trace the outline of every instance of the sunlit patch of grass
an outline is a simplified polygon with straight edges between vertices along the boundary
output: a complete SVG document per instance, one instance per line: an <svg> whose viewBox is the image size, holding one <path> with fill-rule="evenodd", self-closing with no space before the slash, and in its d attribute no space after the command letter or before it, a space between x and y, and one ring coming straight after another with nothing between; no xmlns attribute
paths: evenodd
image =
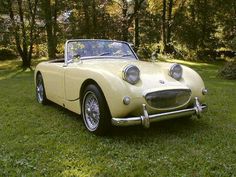
<svg viewBox="0 0 236 177"><path fill-rule="evenodd" d="M1 80L13 77L22 72L22 69L16 69L12 72L3 72L5 73L1 76L0 76L0 80ZM1 73L2 72L0 69L0 75Z"/></svg>
<svg viewBox="0 0 236 177"><path fill-rule="evenodd" d="M32 59L32 68L34 69L37 64L41 62L46 61L49 59L45 57L40 57L42 58Z"/></svg>
<svg viewBox="0 0 236 177"><path fill-rule="evenodd" d="M215 66L213 64L200 62L195 62L182 60L172 59L166 59L167 62L177 63L191 66L213 66L211 65Z"/></svg>
<svg viewBox="0 0 236 177"><path fill-rule="evenodd" d="M190 65L201 74L209 91L206 101L208 103L209 109L202 119L180 120L182 119L161 122L151 125L150 129L144 129L140 126L123 128L113 128L109 136L103 137L97 137L86 131L81 118L77 115L55 104L51 103L45 106L40 105L36 102L33 78L33 71L22 72L16 73L12 62L12 69L6 69L0 72L0 78L7 75L12 75L0 80L0 172L0 176L119 176L236 176L236 108L236 96L235 91L236 85L236 81L230 81L221 79L216 77L218 65ZM6 67L6 63L1 65L0 69Z"/></svg>
<svg viewBox="0 0 236 177"><path fill-rule="evenodd" d="M12 60L10 60L0 61L0 70L12 70L20 67L22 63L22 61L19 57L18 59ZM40 57L42 58L32 59L32 65L33 69L35 67L37 63L44 61L48 60L47 59L46 57Z"/></svg>
<svg viewBox="0 0 236 177"><path fill-rule="evenodd" d="M32 59L32 67L30 70L29 68L25 70L24 71L21 67L22 61L20 59L12 60L1 61L0 64L0 80L1 80L13 77L17 75L22 72L30 72L35 68L36 64L40 63L39 62L45 61L48 59L44 57L37 59Z"/></svg>
<svg viewBox="0 0 236 177"><path fill-rule="evenodd" d="M12 60L0 61L0 69L2 70L3 69L7 70L8 69L14 69L20 66L21 62L21 60L19 59L15 59L17 60Z"/></svg>

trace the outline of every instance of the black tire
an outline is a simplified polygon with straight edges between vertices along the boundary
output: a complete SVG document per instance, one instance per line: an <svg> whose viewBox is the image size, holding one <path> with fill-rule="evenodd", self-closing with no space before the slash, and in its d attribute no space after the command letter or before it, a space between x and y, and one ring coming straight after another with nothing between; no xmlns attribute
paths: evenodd
<svg viewBox="0 0 236 177"><path fill-rule="evenodd" d="M190 120L192 118L192 114L191 116L185 116L181 118L184 120Z"/></svg>
<svg viewBox="0 0 236 177"><path fill-rule="evenodd" d="M97 135L103 135L107 134L111 127L111 117L109 109L107 103L103 94L99 87L95 85L92 84L87 86L83 93L82 98L82 107L81 105L82 110L82 114L84 123L88 131L89 131Z"/></svg>
<svg viewBox="0 0 236 177"><path fill-rule="evenodd" d="M41 73L38 73L36 77L36 96L37 100L39 103L44 105L47 104L48 100L46 96L45 88L44 85L43 78Z"/></svg>

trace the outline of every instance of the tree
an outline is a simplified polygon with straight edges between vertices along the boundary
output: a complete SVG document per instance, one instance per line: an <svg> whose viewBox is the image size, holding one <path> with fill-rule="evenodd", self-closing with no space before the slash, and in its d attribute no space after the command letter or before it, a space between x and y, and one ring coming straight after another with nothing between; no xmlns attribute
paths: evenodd
<svg viewBox="0 0 236 177"><path fill-rule="evenodd" d="M173 45L171 43L171 35L172 29L171 31L172 21L172 12L173 4L173 0L169 0L168 3L168 10L167 19L167 23L166 28L167 26L166 31L166 42L168 46L169 46ZM171 52L171 50L169 47L169 51Z"/></svg>
<svg viewBox="0 0 236 177"><path fill-rule="evenodd" d="M90 38L91 36L90 27L90 23L89 8L89 2L88 0L84 0L82 1L84 14L85 26L86 32L85 30L86 36L86 38Z"/></svg>
<svg viewBox="0 0 236 177"><path fill-rule="evenodd" d="M140 42L140 13L142 9L146 9L145 8L146 3L144 6L144 2L146 1L135 0L134 3L134 9L133 14L134 12L134 18L133 16L134 20L134 44L137 50L139 48Z"/></svg>
<svg viewBox="0 0 236 177"><path fill-rule="evenodd" d="M50 0L42 0L41 2L41 6L43 14L43 17L45 24L47 35L47 41L48 57L51 59L57 58L56 57L57 37L57 22L58 4L58 0L56 0L53 2Z"/></svg>
<svg viewBox="0 0 236 177"><path fill-rule="evenodd" d="M35 31L36 25L35 20L37 9L38 0L31 1L31 0L24 1L22 0L17 0L14 7L14 4L13 6L14 0L8 0L5 4L8 10L11 21L11 30L13 33L15 40L17 50L23 62L22 63L22 67L25 68L30 68L31 64L32 55L33 49L33 45L35 41Z"/></svg>
<svg viewBox="0 0 236 177"><path fill-rule="evenodd" d="M166 53L171 53L175 52L174 45L173 47L172 34L173 33L172 26L173 26L175 22L175 17L179 14L177 13L181 13L185 4L186 0L175 1L175 5L173 0L162 0L162 36L163 52ZM175 10L173 13L174 4L175 6ZM179 6L178 4L179 2Z"/></svg>
<svg viewBox="0 0 236 177"><path fill-rule="evenodd" d="M129 28L134 20L135 19L136 23L135 21L136 25L135 24L136 28L137 26L135 36L137 40L136 39L136 43L138 40L138 36L139 34L138 29L139 31L138 24L139 19L138 14L141 9L146 1L144 0L129 0L131 1L123 0L114 0L113 2L118 4L121 9L121 24L122 40L127 41L128 41ZM139 43L138 41L137 45Z"/></svg>
<svg viewBox="0 0 236 177"><path fill-rule="evenodd" d="M163 4L162 13L162 39L163 49L164 47L163 51L165 51L167 46L166 33L166 0L162 0L162 6Z"/></svg>

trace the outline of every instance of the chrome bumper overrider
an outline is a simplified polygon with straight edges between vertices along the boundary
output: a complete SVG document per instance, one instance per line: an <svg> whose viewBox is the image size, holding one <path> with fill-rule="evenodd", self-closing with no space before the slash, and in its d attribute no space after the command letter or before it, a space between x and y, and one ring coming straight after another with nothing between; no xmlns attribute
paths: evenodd
<svg viewBox="0 0 236 177"><path fill-rule="evenodd" d="M116 126L122 126L139 125L143 125L145 128L149 128L150 127L150 123L169 119L173 119L175 118L188 116L195 115L200 118L203 111L204 113L207 109L207 105L203 104L203 105L200 104L197 97L195 99L195 103L193 108L184 109L180 110L162 113L150 115L149 116L145 104L143 104L143 115L142 115L139 117L120 118L112 118L112 124Z"/></svg>

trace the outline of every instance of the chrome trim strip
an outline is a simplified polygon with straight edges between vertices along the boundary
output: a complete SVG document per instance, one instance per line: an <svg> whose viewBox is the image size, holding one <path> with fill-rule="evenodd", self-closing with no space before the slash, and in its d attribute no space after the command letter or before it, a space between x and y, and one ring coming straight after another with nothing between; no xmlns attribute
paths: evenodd
<svg viewBox="0 0 236 177"><path fill-rule="evenodd" d="M112 118L112 124L116 126L124 126L139 125L143 125L145 128L149 128L150 127L150 123L155 122L182 117L186 116L197 115L198 118L200 118L203 111L204 113L207 109L207 105L204 104L200 105L200 104L197 97L195 99L195 104L193 108L184 109L180 110L162 113L150 115L148 115L148 113L146 109L146 105L144 103L143 105L143 109L144 115L142 115L139 117L121 118Z"/></svg>

